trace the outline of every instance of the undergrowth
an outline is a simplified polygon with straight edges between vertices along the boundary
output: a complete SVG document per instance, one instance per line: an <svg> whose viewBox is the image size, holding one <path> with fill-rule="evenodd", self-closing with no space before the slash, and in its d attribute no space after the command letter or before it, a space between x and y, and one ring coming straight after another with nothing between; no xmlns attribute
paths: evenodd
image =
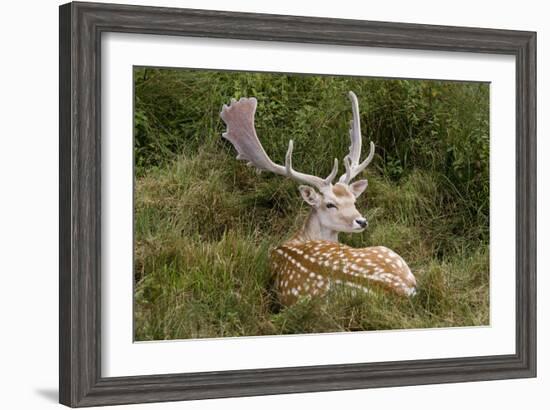
<svg viewBox="0 0 550 410"><path fill-rule="evenodd" d="M148 340L390 329L487 325L489 321L489 177L488 84L283 75L137 68L135 72L135 267L135 340ZM370 185L356 206L369 219L369 228L361 234L341 234L341 241L355 247L382 245L392 248L405 259L418 279L418 295L409 299L384 293L358 294L339 288L320 298L305 298L292 307L281 309L273 295L267 257L270 248L281 243L300 227L308 209L299 196L296 183L278 176L258 172L235 160L234 148L220 137L224 129L218 114L223 103L245 95L258 98L256 128L266 150L276 162L282 162L289 138L295 139L295 167L305 172L326 176L330 171L333 157L343 158L349 146L347 125L352 113L345 93L353 89L360 101L364 140L374 140L378 154L366 173Z"/></svg>

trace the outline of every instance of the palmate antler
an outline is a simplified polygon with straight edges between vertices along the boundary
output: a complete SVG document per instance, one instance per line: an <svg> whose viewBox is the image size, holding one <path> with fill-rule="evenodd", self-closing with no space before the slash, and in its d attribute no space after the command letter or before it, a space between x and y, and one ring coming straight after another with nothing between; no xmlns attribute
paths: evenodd
<svg viewBox="0 0 550 410"><path fill-rule="evenodd" d="M319 189L331 185L338 171L338 161L335 157L333 170L325 179L312 175L302 173L294 170L292 164L293 140L290 139L284 166L274 163L269 157L262 146L255 131L254 118L258 100L252 98L242 98L238 101L232 99L229 106L224 105L220 115L227 126L227 131L221 135L233 144L238 154L236 159L248 161L248 165L254 166L259 169L268 171L291 178L301 183L317 187ZM358 163L361 153L361 140L358 103L355 94L350 91L349 96L352 102L353 116L350 131L350 137L351 141L350 152L344 159L346 173L341 176L339 182L349 184L354 177L364 170L374 157L374 145L371 141L369 156L360 164Z"/></svg>
<svg viewBox="0 0 550 410"><path fill-rule="evenodd" d="M248 161L248 164L260 169L268 171L291 178L301 183L314 186L320 189L331 184L336 176L338 169L338 160L334 159L334 165L332 171L328 177L324 179L316 176L302 173L294 170L292 164L293 141L289 140L289 146L286 154L284 166L274 163L269 157L262 146L256 134L254 123L254 117L257 104L257 99L253 98L242 98L238 101L232 99L230 106L224 105L220 115L222 119L227 125L227 131L221 135L230 141L238 152L237 159Z"/></svg>
<svg viewBox="0 0 550 410"><path fill-rule="evenodd" d="M351 90L348 95L352 103L353 118L350 124L350 128L349 133L351 142L349 154L344 157L344 165L347 172L340 177L339 182L348 184L371 163L370 162L374 159L375 147L374 143L371 140L369 154L365 160L360 164L359 163L361 152L362 138L361 133L358 101L356 95Z"/></svg>

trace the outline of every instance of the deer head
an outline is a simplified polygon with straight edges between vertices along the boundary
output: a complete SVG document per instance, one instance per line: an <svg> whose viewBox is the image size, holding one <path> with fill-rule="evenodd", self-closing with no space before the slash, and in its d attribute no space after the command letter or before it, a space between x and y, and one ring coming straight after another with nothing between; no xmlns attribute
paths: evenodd
<svg viewBox="0 0 550 410"><path fill-rule="evenodd" d="M302 173L293 169L292 163L293 141L290 139L284 165L280 165L273 162L266 153L257 136L254 124L254 119L257 103L255 98L242 98L238 101L232 99L230 106L224 105L220 115L227 126L227 131L221 135L233 144L238 153L237 159L247 161L247 165L290 178L300 183L299 190L304 201L312 207L312 228L320 232L312 239L333 239L338 232L362 232L367 226L367 221L358 211L355 204L356 200L367 188L367 180L351 181L368 166L374 156L374 144L370 142L370 152L366 159L360 163L361 147L361 136L358 101L356 95L350 91L349 96L352 103L353 116L349 133L351 142L349 153L344 159L345 172L334 185L333 182L338 172L338 161L335 157L333 168L330 174L324 179L316 176Z"/></svg>

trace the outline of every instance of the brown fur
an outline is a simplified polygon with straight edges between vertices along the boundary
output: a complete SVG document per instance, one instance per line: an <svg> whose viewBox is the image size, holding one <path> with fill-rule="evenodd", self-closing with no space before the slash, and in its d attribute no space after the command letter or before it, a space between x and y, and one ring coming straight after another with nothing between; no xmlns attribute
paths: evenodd
<svg viewBox="0 0 550 410"><path fill-rule="evenodd" d="M275 275L275 284L281 304L287 306L296 302L301 296L321 296L334 287L340 285L366 292L375 287L380 287L398 294L408 295L415 291L416 281L405 261L398 255L386 247L380 246L356 249L339 243L321 240L298 243L287 243L274 249L271 253L271 262L273 271Z"/></svg>
<svg viewBox="0 0 550 410"><path fill-rule="evenodd" d="M353 198L353 194L351 193L347 187L341 184L337 183L337 184L333 186L332 191L335 196L342 198Z"/></svg>

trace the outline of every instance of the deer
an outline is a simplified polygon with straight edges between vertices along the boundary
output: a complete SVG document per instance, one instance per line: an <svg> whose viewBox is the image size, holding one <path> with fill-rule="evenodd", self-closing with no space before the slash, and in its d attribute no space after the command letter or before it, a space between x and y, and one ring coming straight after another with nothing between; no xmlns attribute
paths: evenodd
<svg viewBox="0 0 550 410"><path fill-rule="evenodd" d="M256 97L231 99L230 105L223 105L220 115L227 128L222 137L229 141L237 152L237 160L244 160L250 166L292 179L300 184L298 189L304 201L311 209L301 228L286 241L270 251L269 259L275 291L282 306L291 306L304 297L322 297L332 289L342 286L356 292L368 293L377 288L402 296L413 296L416 292L416 279L404 259L392 250L384 246L373 246L362 248L353 248L338 241L339 232L358 233L367 229L368 221L356 208L356 201L369 185L367 179L351 182L374 160L375 146L371 140L369 155L360 163L362 141L358 98L351 90L348 95L352 105L352 118L349 131L350 143L349 152L343 159L345 171L334 184L338 171L338 158L334 159L332 170L326 179L294 170L292 162L293 140L289 141L284 165L274 163L266 153L257 135L255 128Z"/></svg>

